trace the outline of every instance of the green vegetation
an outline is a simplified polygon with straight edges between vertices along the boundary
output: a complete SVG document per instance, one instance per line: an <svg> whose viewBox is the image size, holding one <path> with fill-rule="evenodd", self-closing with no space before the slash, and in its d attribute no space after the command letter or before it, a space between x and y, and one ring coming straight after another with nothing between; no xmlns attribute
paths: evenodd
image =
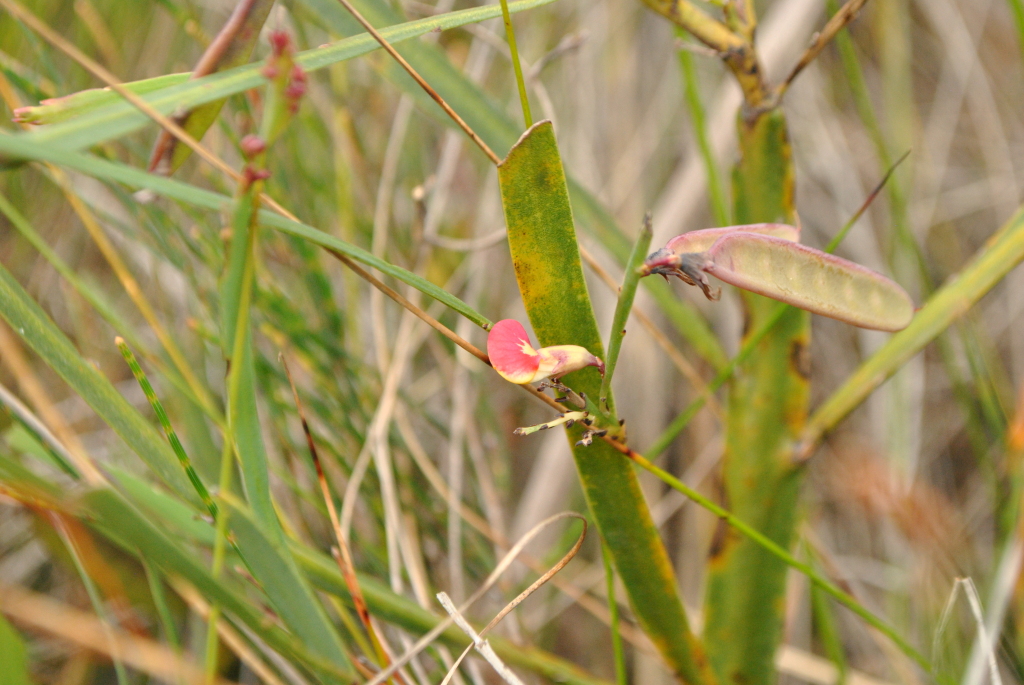
<svg viewBox="0 0 1024 685"><path fill-rule="evenodd" d="M570 4L562 0L523 0L475 6L370 0L237 1L0 0L0 683L440 683L470 641L434 597L443 591L524 682L770 685L782 676L815 683L852 681L978 683L998 667L1004 682L1024 680L1024 606L1017 591L1024 523L1024 343L1017 266L1024 258L1024 214L1012 151L1024 140L1019 51L985 49L1024 39L1021 2L993 3L988 16L965 0L825 3L744 0ZM726 239L683 274L716 274L790 304L724 285L721 302L647 272L645 256L685 230L763 222L798 226L801 243L870 267L907 289L918 309L897 334L862 331L791 306L802 305L849 320L898 330L910 315L900 288L864 271L849 289L815 277L816 268L854 274L848 263L774 239ZM539 387L515 387L491 369L484 350L491 322L513 318L527 326L538 347L583 346L589 365ZM458 669L463 682L497 682L493 666L473 655ZM780 265L798 271L803 290L792 290ZM897 304L877 313L864 290ZM954 590L980 596L980 614Z"/></svg>

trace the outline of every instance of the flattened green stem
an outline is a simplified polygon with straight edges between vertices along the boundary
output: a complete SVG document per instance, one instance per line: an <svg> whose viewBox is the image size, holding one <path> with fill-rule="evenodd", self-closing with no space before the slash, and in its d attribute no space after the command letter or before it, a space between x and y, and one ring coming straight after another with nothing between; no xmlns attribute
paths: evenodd
<svg viewBox="0 0 1024 685"><path fill-rule="evenodd" d="M145 373L142 369L133 353L123 338L119 336L115 338L115 343L140 386L154 411L174 452L191 483L212 517L216 520L218 513L218 509L210 494L194 469L176 433L169 420L162 404L153 389Z"/></svg>
<svg viewBox="0 0 1024 685"><path fill-rule="evenodd" d="M835 393L821 405L809 420L802 437L802 445L799 456L805 459L825 434L908 360L939 335L958 318L965 313L1012 269L1024 259L1024 209L1019 211L995 234L962 271L934 293L907 328L896 334L877 352L860 366Z"/></svg>
<svg viewBox="0 0 1024 685"><path fill-rule="evenodd" d="M666 471L658 467L636 452L629 451L626 456L639 466L649 472L663 482L720 518L736 530L795 570L803 574L818 588L848 608L885 635L904 653L928 673L932 672L931 664L894 629L881 619L862 606L857 600L834 585L820 575L808 564L797 559L785 549L731 513L687 485Z"/></svg>
<svg viewBox="0 0 1024 685"><path fill-rule="evenodd" d="M512 256L520 292L539 345L579 344L598 356L603 356L603 348L583 274L564 172L550 122L537 122L521 139L497 169ZM588 447L574 446L573 453L586 499L640 623L678 679L691 685L712 685L715 681L702 644L689 627L670 560L651 518L635 472L606 441L598 440ZM590 367L566 375L561 382L592 399L599 397L601 382L598 370ZM578 425L566 431L571 444L582 438L583 432Z"/></svg>
<svg viewBox="0 0 1024 685"><path fill-rule="evenodd" d="M605 361L605 373L602 380L599 398L603 409L607 409L608 415L614 419L617 415L613 399L610 392L611 382L626 331L626 324L634 301L637 288L641 275L639 270L648 252L652 236L651 215L648 211L627 263L609 335Z"/></svg>
<svg viewBox="0 0 1024 685"><path fill-rule="evenodd" d="M531 128L533 122L517 47L514 31L512 24L507 0L500 0L501 9L513 66L518 88L526 128Z"/></svg>

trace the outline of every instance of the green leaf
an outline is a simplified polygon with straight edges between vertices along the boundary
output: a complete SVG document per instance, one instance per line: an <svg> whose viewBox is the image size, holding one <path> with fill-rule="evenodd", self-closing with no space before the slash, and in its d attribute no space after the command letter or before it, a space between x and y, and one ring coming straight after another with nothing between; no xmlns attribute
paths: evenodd
<svg viewBox="0 0 1024 685"><path fill-rule="evenodd" d="M231 499L223 499L225 508L229 510L229 520L234 539L256 580L285 624L310 651L344 671L352 671L343 645L333 626L288 549L282 543L279 537L266 531L250 512Z"/></svg>
<svg viewBox="0 0 1024 685"><path fill-rule="evenodd" d="M0 685L30 685L32 681L29 676L27 651L21 636L7 620L0 613L0 665Z"/></svg>
<svg viewBox="0 0 1024 685"><path fill-rule="evenodd" d="M154 427L147 421L120 395L103 375L83 359L74 346L6 269L0 265L0 314L33 350L85 401L163 481L185 499L195 503L198 499L181 469L173 452Z"/></svg>
<svg viewBox="0 0 1024 685"><path fill-rule="evenodd" d="M148 189L166 197L215 211L231 211L232 199L182 182L156 175L119 163L102 160L90 155L60 150L51 145L34 143L22 136L0 136L0 154L19 159L45 161L77 170L97 178L122 183L137 189ZM360 248L305 224L296 222L266 210L260 210L260 224L273 227L287 234L302 238L331 251L336 251L364 264L396 278L449 307L483 328L490 326L490 321L463 301L422 277L385 261Z"/></svg>
<svg viewBox="0 0 1024 685"><path fill-rule="evenodd" d="M19 108L15 113L15 122L41 125L54 124L74 118L121 101L121 96L109 88L98 88L81 91L61 97L48 99L38 105ZM165 75L123 84L125 88L136 94L141 95L184 83L189 80L190 74L186 72Z"/></svg>
<svg viewBox="0 0 1024 685"><path fill-rule="evenodd" d="M565 178L551 122L540 122L526 132L499 167L499 179L514 268L526 309L540 345L577 344L602 357L601 341L582 270ZM678 678L693 684L713 682L701 645L689 628L670 561L653 522L632 466L608 444L599 440L589 447L574 447L573 452L589 507L605 540L639 621ZM562 381L577 391L597 398L602 381L597 370L590 367L567 375ZM571 443L581 436L580 427L567 431Z"/></svg>
<svg viewBox="0 0 1024 685"><path fill-rule="evenodd" d="M152 123L151 119L114 93L110 105L97 107L93 101L90 109L78 117L39 131L17 135L37 142L53 142L66 149L81 149L125 134ZM171 114L178 110L217 101L265 84L261 63L234 68L145 95L144 99L162 114ZM380 30L381 35L391 43L399 43L439 29L445 30L501 16L501 8L497 5L487 5L404 23L388 22L396 25ZM374 51L380 46L369 34L361 33L336 43L304 51L296 55L296 62L306 71L312 71ZM509 5L509 12L518 12L547 4L553 0L520 0Z"/></svg>

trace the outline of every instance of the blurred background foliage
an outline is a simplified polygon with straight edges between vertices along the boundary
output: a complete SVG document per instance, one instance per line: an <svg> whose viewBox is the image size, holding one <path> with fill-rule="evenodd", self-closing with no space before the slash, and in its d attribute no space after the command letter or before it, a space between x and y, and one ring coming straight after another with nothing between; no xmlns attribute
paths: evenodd
<svg viewBox="0 0 1024 685"><path fill-rule="evenodd" d="M324 252L296 238L267 230L261 233L252 311L259 412L275 504L289 534L325 551L333 538L278 353L290 358L329 481L351 522L351 549L359 571L433 612L433 593L444 589L458 601L478 586L511 541L554 512L586 509L562 431L518 438L511 429L551 417L484 366L411 317ZM1024 420L1017 389L1024 380L1024 272L1017 270L842 423L814 455L803 491L797 555L812 561L931 656L943 680L975 683L987 675L974 641L977 622L963 596L944 614L958 578L971 577L999 633L996 654L1004 679L1024 682L1024 597L1017 585ZM919 303L956 272L1018 208L1024 172L1024 69L1019 0L875 0L797 80L785 99L796 168L796 204L805 243L823 248L900 154L912 153L837 253L895 277ZM553 120L567 173L602 202L625 234L635 236L645 209L653 208L655 247L680 232L724 223L740 90L720 63L635 0L558 1L513 17L535 117ZM508 255L496 175L481 153L393 83L392 63L380 51L312 73L299 113L269 154L267 192L307 223L408 269L455 294L489 319L525 318ZM150 326L82 222L92 215L194 372L217 398L225 392L217 290L225 259L226 214L142 196L74 172L61 181L44 165L29 164L0 173L5 218L0 216L0 260L96 369L148 418L154 415L112 340L122 334L140 356L199 475L216 484L221 441L214 421L164 373L170 364ZM58 601L33 612L99 611L125 631L175 645L202 661L205 618L179 587L168 592L132 558L41 504L30 506L0 489L0 583ZM191 69L234 5L226 0L32 0L28 8L125 82ZM594 534L558 578L564 590L544 587L496 629L496 635L559 655L597 678L614 678L599 544ZM794 573L786 594L785 641L776 661L784 682L832 682L846 667L887 682L918 682L907 660L851 613L824 605ZM652 315L682 353L672 361L634 319L614 382L617 405L635 448L643 450L701 391L720 363L713 351L695 350L642 289L636 307ZM39 414L61 440L101 464L146 477L144 465L68 386L0 323L0 383ZM5 12L0 15L0 129L14 134L13 109L102 84ZM644 474L645 494L672 558L693 624L699 626L707 555L719 522ZM0 665L26 658L37 683L116 682L112 661L46 629L25 627L13 616L18 632L0 620ZM515 122L520 110L500 19L427 36ZM772 0L758 3L760 53L772 78L782 77L835 6L821 0ZM812 326L812 407L823 400L888 337L815 316ZM714 495L723 440L722 403L710 402L657 462L703 492ZM324 1L294 0L275 5L265 27L288 31L302 50L342 37ZM64 494L72 480L23 425L0 414L3 462L24 467ZM237 169L242 163L237 142L258 128L261 92L232 96L203 142ZM706 321L726 355L735 354L743 322L734 292L708 304L697 290L672 287ZM631 682L673 682L622 606ZM156 134L153 126L96 146L98 155L145 167ZM534 577L519 566L470 615L486 620ZM233 184L193 156L175 177L232 196ZM617 279L621 274L621 245L580 228L580 240ZM555 561L579 532L551 528L529 547L535 558ZM392 8L410 19L468 6L463 2L403 0ZM606 284L587 272L602 332L610 325L615 299ZM429 311L481 348L485 333L435 304ZM259 676L225 647L221 675L254 683ZM13 225L15 212L53 251L48 259ZM714 163L710 177L697 140L703 135ZM389 628L391 643L401 650L409 636ZM225 571L243 587L246 570L236 565ZM464 678L493 683L476 664ZM354 471L366 470L361 485L346 492ZM268 55L267 40L259 40L254 61ZM0 613L15 600L0 592ZM129 683L147 677L128 668ZM390 463L394 478L377 476Z"/></svg>

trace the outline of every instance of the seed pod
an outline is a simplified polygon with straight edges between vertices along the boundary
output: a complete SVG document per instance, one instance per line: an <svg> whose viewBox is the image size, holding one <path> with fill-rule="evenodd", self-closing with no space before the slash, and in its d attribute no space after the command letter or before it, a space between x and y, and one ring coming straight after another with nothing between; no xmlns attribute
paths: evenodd
<svg viewBox="0 0 1024 685"><path fill-rule="evenodd" d="M767 223L754 224L712 228L690 231L673 238L666 244L665 248L677 254L696 253L708 251L717 240L725 235L740 232L768 235L789 241L799 242L800 230L796 227L787 224Z"/></svg>
<svg viewBox="0 0 1024 685"><path fill-rule="evenodd" d="M809 311L865 328L896 332L907 326L914 314L914 307L908 294L895 282L863 266L803 245L768 235L738 232L721 236L705 254L702 270L729 284L790 304Z"/></svg>

